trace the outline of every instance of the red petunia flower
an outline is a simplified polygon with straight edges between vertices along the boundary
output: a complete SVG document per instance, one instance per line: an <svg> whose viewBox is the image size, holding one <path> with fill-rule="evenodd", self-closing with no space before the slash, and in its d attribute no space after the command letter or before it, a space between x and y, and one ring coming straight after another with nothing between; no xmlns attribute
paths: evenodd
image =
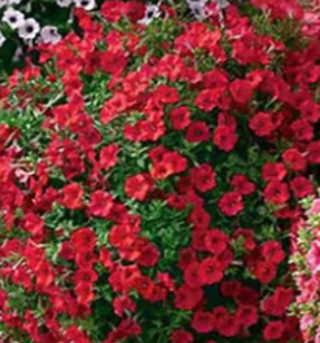
<svg viewBox="0 0 320 343"><path fill-rule="evenodd" d="M112 209L114 204L112 196L107 192L105 192L101 190L98 190L93 193L92 193L90 201L87 207L88 214L94 216L102 217L103 218L107 218L111 212Z"/></svg>
<svg viewBox="0 0 320 343"><path fill-rule="evenodd" d="M192 288L186 285L182 286L176 290L174 303L176 308L184 310L191 310L195 308L201 301L203 297L203 292L201 288Z"/></svg>
<svg viewBox="0 0 320 343"><path fill-rule="evenodd" d="M206 112L209 112L213 110L218 104L219 99L223 93L223 89L221 88L215 88L217 89L205 90L201 91L197 97L195 101L196 106L200 109Z"/></svg>
<svg viewBox="0 0 320 343"><path fill-rule="evenodd" d="M77 252L89 252L93 250L95 246L96 242L96 236L92 229L88 228L84 227L86 228L81 228L76 230L72 232L71 237L71 242L74 248Z"/></svg>
<svg viewBox="0 0 320 343"><path fill-rule="evenodd" d="M62 201L63 205L72 210L79 209L83 206L83 198L84 192L82 188L80 187L78 183L73 183L69 185L68 185L63 188L63 197Z"/></svg>
<svg viewBox="0 0 320 343"><path fill-rule="evenodd" d="M230 184L235 190L237 192L241 195L247 195L252 194L255 190L256 189L255 184L248 179L245 175L241 174L237 174L232 177Z"/></svg>
<svg viewBox="0 0 320 343"><path fill-rule="evenodd" d="M311 181L305 177L303 176L297 176L290 181L290 187L295 197L299 199L304 198L314 193L314 187Z"/></svg>
<svg viewBox="0 0 320 343"><path fill-rule="evenodd" d="M280 321L270 321L266 326L263 331L263 339L267 341L276 340L280 339L284 331L284 324Z"/></svg>
<svg viewBox="0 0 320 343"><path fill-rule="evenodd" d="M186 284L192 288L194 288L196 289L202 286L203 284L203 279L201 278L200 265L198 262L194 262L190 264L189 264L184 271L184 280Z"/></svg>
<svg viewBox="0 0 320 343"><path fill-rule="evenodd" d="M261 113L256 114L250 121L249 125L250 129L254 131L254 133L258 136L264 137L269 136L272 134L275 129L275 126L272 119L271 114L263 112L259 112Z"/></svg>
<svg viewBox="0 0 320 343"><path fill-rule="evenodd" d="M302 171L306 170L307 162L304 156L300 153L298 149L294 148L292 148L285 151L282 156L284 162L294 171Z"/></svg>
<svg viewBox="0 0 320 343"><path fill-rule="evenodd" d="M159 259L160 255L160 253L157 248L153 245L149 243L148 243L141 249L139 257L137 261L139 265L150 268L156 265Z"/></svg>
<svg viewBox="0 0 320 343"><path fill-rule="evenodd" d="M223 277L223 273L221 269L220 263L218 262L216 258L211 257L203 260L200 265L200 277L204 285L209 285L220 282L221 281Z"/></svg>
<svg viewBox="0 0 320 343"><path fill-rule="evenodd" d="M262 175L263 179L266 181L281 181L285 178L287 174L287 170L284 164L279 162L280 163L276 163L268 162L263 166Z"/></svg>
<svg viewBox="0 0 320 343"><path fill-rule="evenodd" d="M253 95L254 87L253 89L252 83L246 80L236 79L230 84L229 88L232 98L237 104L242 105L246 105L251 99Z"/></svg>
<svg viewBox="0 0 320 343"><path fill-rule="evenodd" d="M118 145L114 144L110 144L110 145L101 149L100 154L100 159L99 161L100 167L106 170L108 170L115 166L117 163L117 158L119 151L120 150Z"/></svg>
<svg viewBox="0 0 320 343"><path fill-rule="evenodd" d="M206 231L205 234L205 246L208 251L215 255L219 255L225 251L228 245L228 241L229 239L227 235L222 231L219 229L211 229L213 230Z"/></svg>
<svg viewBox="0 0 320 343"><path fill-rule="evenodd" d="M213 137L213 143L218 146L219 149L226 152L229 152L233 150L237 142L238 138L236 134L234 129L229 129L231 128L225 125L220 125L215 129Z"/></svg>
<svg viewBox="0 0 320 343"><path fill-rule="evenodd" d="M204 142L209 140L210 138L210 131L208 126L205 122L201 121L194 121L189 124L189 125L186 132L186 140L193 143Z"/></svg>
<svg viewBox="0 0 320 343"><path fill-rule="evenodd" d="M180 329L181 330L176 330L172 333L170 338L172 343L193 343L194 341L193 335L188 332L184 330Z"/></svg>
<svg viewBox="0 0 320 343"><path fill-rule="evenodd" d="M200 333L208 333L212 331L213 329L213 323L214 319L212 313L207 311L208 312L202 311L196 311L193 316L191 323L192 328L197 332Z"/></svg>
<svg viewBox="0 0 320 343"><path fill-rule="evenodd" d="M130 177L126 180L125 185L125 191L127 196L143 202L153 189L154 183L151 177L148 173L141 173L143 174L138 174Z"/></svg>
<svg viewBox="0 0 320 343"><path fill-rule="evenodd" d="M237 192L232 191L225 193L219 201L218 205L221 211L228 216L234 216L241 212L244 208L244 204L241 195Z"/></svg>
<svg viewBox="0 0 320 343"><path fill-rule="evenodd" d="M190 111L187 107L183 106L175 108L171 111L169 115L172 126L174 130L182 130L187 128L191 122L191 118L190 120L191 115Z"/></svg>
<svg viewBox="0 0 320 343"><path fill-rule="evenodd" d="M191 179L193 184L196 189L202 192L205 192L215 187L216 186L215 173L212 168L209 164L203 164L197 167L196 167L191 170Z"/></svg>
<svg viewBox="0 0 320 343"><path fill-rule="evenodd" d="M290 196L288 185L285 183L277 181L271 181L267 186L264 191L264 196L266 201L271 203L280 205L285 203L289 200Z"/></svg>
<svg viewBox="0 0 320 343"><path fill-rule="evenodd" d="M259 281L264 284L268 284L269 283L275 278L277 273L277 269L274 263L267 261L260 261L262 262L258 262L257 266L254 271L254 274Z"/></svg>

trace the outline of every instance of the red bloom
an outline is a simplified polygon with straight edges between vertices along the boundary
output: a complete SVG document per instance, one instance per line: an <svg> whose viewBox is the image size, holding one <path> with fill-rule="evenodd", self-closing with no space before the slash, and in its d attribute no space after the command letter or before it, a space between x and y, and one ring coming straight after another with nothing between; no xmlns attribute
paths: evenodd
<svg viewBox="0 0 320 343"><path fill-rule="evenodd" d="M213 329L213 325L214 319L212 313L208 312L200 311L198 311L194 313L192 320L191 325L194 330L199 333L208 333L212 331Z"/></svg>
<svg viewBox="0 0 320 343"><path fill-rule="evenodd" d="M293 133L296 140L304 141L308 141L312 140L313 136L314 136L313 129L312 125L307 121L303 119L298 119L292 123L290 127Z"/></svg>
<svg viewBox="0 0 320 343"><path fill-rule="evenodd" d="M307 149L307 158L310 163L315 164L320 164L320 142L319 140L310 143Z"/></svg>
<svg viewBox="0 0 320 343"><path fill-rule="evenodd" d="M205 240L207 232L207 230L202 230L204 229L200 228L195 227L192 233L192 248L198 251L204 252L207 251L205 244Z"/></svg>
<svg viewBox="0 0 320 343"><path fill-rule="evenodd" d="M271 203L278 204L283 204L287 202L290 197L289 189L288 188L287 184L277 181L271 181L267 186L264 191L264 196L266 201Z"/></svg>
<svg viewBox="0 0 320 343"><path fill-rule="evenodd" d="M238 174L233 176L231 182L230 181L231 186L233 186L236 192L237 192L241 195L248 195L254 192L255 190L255 185L253 182L249 181L247 177L245 175L241 174Z"/></svg>
<svg viewBox="0 0 320 343"><path fill-rule="evenodd" d="M233 337L237 335L239 331L240 327L240 323L238 317L235 315L228 314L225 316L220 320L219 319L218 331L222 336L229 337Z"/></svg>
<svg viewBox="0 0 320 343"><path fill-rule="evenodd" d="M131 2L123 3L122 2L121 10L122 14L126 17L132 22L136 22L140 19L144 17L145 11L145 6L143 3L136 1L129 1Z"/></svg>
<svg viewBox="0 0 320 343"><path fill-rule="evenodd" d="M191 310L193 309L199 304L203 297L203 292L201 288L191 288L186 285L182 286L176 290L175 295L175 299L174 303L176 308L184 310Z"/></svg>
<svg viewBox="0 0 320 343"><path fill-rule="evenodd" d="M182 130L188 127L191 122L191 114L188 108L184 106L182 106L176 108L171 111L169 116L170 116L171 123L174 130Z"/></svg>
<svg viewBox="0 0 320 343"><path fill-rule="evenodd" d="M236 315L240 324L247 328L251 326L256 324L258 321L258 311L257 307L248 305L246 306L242 305L241 304L237 310L237 311Z"/></svg>
<svg viewBox="0 0 320 343"><path fill-rule="evenodd" d="M105 218L107 218L111 211L114 205L112 196L108 193L101 190L98 190L93 193L92 193L90 201L87 208L89 216L90 215L97 216Z"/></svg>
<svg viewBox="0 0 320 343"><path fill-rule="evenodd" d="M184 269L190 264L197 261L195 251L191 248L185 248L179 252L179 267L182 269Z"/></svg>
<svg viewBox="0 0 320 343"><path fill-rule="evenodd" d="M209 285L220 282L223 277L223 272L221 271L221 267L218 261L214 258L206 258L201 262L200 269L200 277L204 285Z"/></svg>
<svg viewBox="0 0 320 343"><path fill-rule="evenodd" d="M234 216L241 212L244 208L244 204L241 195L237 192L235 192L231 191L233 192L228 192L223 195L218 204L221 211L228 216Z"/></svg>
<svg viewBox="0 0 320 343"><path fill-rule="evenodd" d="M74 282L76 285L82 283L87 283L91 284L95 282L98 278L98 276L96 272L91 268L87 268L89 267L85 268L81 268L76 271L73 278Z"/></svg>
<svg viewBox="0 0 320 343"><path fill-rule="evenodd" d="M63 197L62 201L63 205L70 209L74 210L77 209L81 208L83 205L83 198L84 192L82 188L77 183L73 183L69 185L68 185L63 188Z"/></svg>
<svg viewBox="0 0 320 343"><path fill-rule="evenodd" d="M41 288L43 287L46 288L53 284L53 283L55 279L55 274L53 269L51 265L47 262L43 260L38 263L34 272L36 279L37 286Z"/></svg>
<svg viewBox="0 0 320 343"><path fill-rule="evenodd" d="M190 343L194 342L194 340L193 335L188 332L184 330L176 330L172 333L171 338L171 342L174 343Z"/></svg>
<svg viewBox="0 0 320 343"><path fill-rule="evenodd" d="M229 239L227 235L225 233L218 229L213 229L211 230L206 232L205 235L205 246L208 251L215 255L219 255L225 251L228 245L228 241Z"/></svg>
<svg viewBox="0 0 320 343"><path fill-rule="evenodd" d="M192 182L195 188L201 192L205 192L215 187L216 186L215 173L212 169L212 167L208 164L203 164L197 167L196 167L191 170L191 176Z"/></svg>
<svg viewBox="0 0 320 343"><path fill-rule="evenodd" d="M151 244L146 244L142 249L141 248L140 255L137 261L141 266L150 268L154 266L155 266L159 259L160 255L159 251L158 250L154 245Z"/></svg>
<svg viewBox="0 0 320 343"><path fill-rule="evenodd" d="M245 80L237 79L231 83L229 89L233 99L236 103L241 105L245 105L251 100L253 93L254 89L250 81Z"/></svg>
<svg viewBox="0 0 320 343"><path fill-rule="evenodd" d="M96 237L94 232L89 228L82 228L75 230L71 235L71 241L73 245L73 246L77 252L83 252L83 253L92 251L94 249L96 242Z"/></svg>
<svg viewBox="0 0 320 343"><path fill-rule="evenodd" d="M194 210L192 212L189 218L190 220L194 225L197 229L206 229L209 227L210 221L211 219L209 214L200 206L196 206Z"/></svg>
<svg viewBox="0 0 320 343"><path fill-rule="evenodd" d="M158 163L156 162L151 172L153 177L156 179L165 179L172 175L180 173L184 171L187 167L187 159L179 154L178 152L167 152L162 155L161 156L161 161Z"/></svg>
<svg viewBox="0 0 320 343"><path fill-rule="evenodd" d="M285 151L282 156L284 162L294 171L304 171L306 168L306 160L299 151L299 150L295 148L292 148Z"/></svg>
<svg viewBox="0 0 320 343"><path fill-rule="evenodd" d="M176 88L172 87L162 84L157 88L155 92L156 94L156 98L158 102L161 102L165 104L172 104L178 102L180 99L179 94Z"/></svg>
<svg viewBox="0 0 320 343"><path fill-rule="evenodd" d="M192 288L194 288L196 289L202 286L203 284L203 280L201 277L200 268L200 264L197 262L193 262L187 266L184 272L184 280L186 284Z"/></svg>
<svg viewBox="0 0 320 343"><path fill-rule="evenodd" d="M202 142L209 140L210 136L210 131L208 126L205 122L201 121L193 121L188 127L186 133L186 140L193 143Z"/></svg>
<svg viewBox="0 0 320 343"><path fill-rule="evenodd" d="M269 162L264 165L262 173L263 179L267 181L281 181L286 177L287 173L287 171L283 163L273 163Z"/></svg>
<svg viewBox="0 0 320 343"><path fill-rule="evenodd" d="M115 314L120 317L123 317L125 313L125 311L135 312L137 307L135 302L127 295L123 295L119 297L118 297L113 300L113 306Z"/></svg>
<svg viewBox="0 0 320 343"><path fill-rule="evenodd" d="M32 234L34 236L42 236L44 233L44 222L42 218L38 216L31 212L30 212L26 214L24 218L24 229L28 232Z"/></svg>
<svg viewBox="0 0 320 343"><path fill-rule="evenodd" d="M251 130L253 130L256 135L259 136L263 137L271 135L271 133L275 130L275 126L272 120L271 114L263 112L261 112L257 114L250 120L249 126Z"/></svg>
<svg viewBox="0 0 320 343"><path fill-rule="evenodd" d="M290 181L290 187L295 197L299 199L304 198L308 196L313 194L314 190L314 186L313 186L312 182L305 177L301 176L296 177Z"/></svg>
<svg viewBox="0 0 320 343"><path fill-rule="evenodd" d="M118 146L119 145L113 144L110 145L101 149L100 154L100 167L106 170L108 170L115 166L117 163L117 156L120 150Z"/></svg>
<svg viewBox="0 0 320 343"><path fill-rule="evenodd" d="M135 199L140 201L144 201L148 195L149 195L153 188L154 183L152 179L148 173L144 173L142 174L138 174L128 178L126 181L125 186L125 191L127 195L128 196Z"/></svg>
<svg viewBox="0 0 320 343"><path fill-rule="evenodd" d="M103 266L109 270L111 270L114 266L114 262L113 264L112 257L110 251L105 248L106 247L101 247L100 250L99 261Z"/></svg>
<svg viewBox="0 0 320 343"><path fill-rule="evenodd" d="M280 321L272 321L267 324L263 331L263 336L264 340L268 341L280 339L284 331L284 326L282 322Z"/></svg>
<svg viewBox="0 0 320 343"><path fill-rule="evenodd" d="M285 257L285 253L282 248L281 244L277 241L273 240L269 240L262 245L262 255L266 261L271 262L277 264L281 263L284 259Z"/></svg>
<svg viewBox="0 0 320 343"><path fill-rule="evenodd" d="M101 12L102 14L108 22L112 22L111 23L119 21L122 15L121 8L122 10L122 2L121 2L117 0L110 0L112 1L104 2L101 8Z"/></svg>
<svg viewBox="0 0 320 343"><path fill-rule="evenodd" d="M274 264L271 262L267 261L263 261L258 263L256 268L254 272L254 274L259 281L264 284L267 284L271 282L276 276L277 270L275 264Z"/></svg>
<svg viewBox="0 0 320 343"><path fill-rule="evenodd" d="M209 112L213 110L218 104L219 99L223 93L223 89L221 88L215 88L217 89L208 90L204 90L200 92L195 101L196 106L200 109L206 112Z"/></svg>
<svg viewBox="0 0 320 343"><path fill-rule="evenodd" d="M294 296L294 291L290 288L285 288L280 286L276 290L273 295L270 296L263 301L261 305L261 308L263 312L269 315L277 316L281 316L285 314L289 305L290 305L292 301Z"/></svg>
<svg viewBox="0 0 320 343"><path fill-rule="evenodd" d="M220 125L215 129L213 137L213 143L218 146L220 150L227 152L229 152L234 149L235 146L237 142L238 138L236 134L234 129L230 129L228 126L224 125Z"/></svg>

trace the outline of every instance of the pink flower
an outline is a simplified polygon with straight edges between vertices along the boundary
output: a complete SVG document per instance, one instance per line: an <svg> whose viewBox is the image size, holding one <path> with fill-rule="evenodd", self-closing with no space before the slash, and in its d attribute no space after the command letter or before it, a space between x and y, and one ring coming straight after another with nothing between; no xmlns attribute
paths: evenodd
<svg viewBox="0 0 320 343"><path fill-rule="evenodd" d="M312 246L308 253L307 254L306 259L313 274L316 274L319 270L320 272L320 242L318 241L314 241L313 243L312 241Z"/></svg>
<svg viewBox="0 0 320 343"><path fill-rule="evenodd" d="M313 203L310 209L307 214L308 216L318 214L320 213L320 199L315 199L313 202Z"/></svg>
<svg viewBox="0 0 320 343"><path fill-rule="evenodd" d="M307 331L309 327L313 325L314 323L315 318L308 314L305 314L301 319L300 323L300 327L302 331L303 332Z"/></svg>

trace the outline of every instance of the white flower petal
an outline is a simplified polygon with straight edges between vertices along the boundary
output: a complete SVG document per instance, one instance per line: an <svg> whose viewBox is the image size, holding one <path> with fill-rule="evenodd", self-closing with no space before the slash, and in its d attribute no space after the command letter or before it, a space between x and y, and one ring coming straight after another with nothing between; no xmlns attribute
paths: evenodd
<svg viewBox="0 0 320 343"><path fill-rule="evenodd" d="M64 8L67 7L69 7L73 1L74 0L56 0L57 5Z"/></svg>
<svg viewBox="0 0 320 343"><path fill-rule="evenodd" d="M56 44L61 40L61 36L58 32L57 28L54 26L46 26L42 28L41 33L41 40L43 43L50 44Z"/></svg>
<svg viewBox="0 0 320 343"><path fill-rule="evenodd" d="M29 18L24 21L24 22L18 29L19 37L27 41L33 40L39 32L40 30L40 26L36 20L32 18Z"/></svg>
<svg viewBox="0 0 320 343"><path fill-rule="evenodd" d="M10 7L8 8L7 8L3 15L2 21L8 24L12 29L16 29L20 26L24 24L24 14L19 11L16 10L11 7Z"/></svg>
<svg viewBox="0 0 320 343"><path fill-rule="evenodd" d="M96 6L95 0L75 0L75 6L79 8L83 8L88 11L89 11L93 10Z"/></svg>
<svg viewBox="0 0 320 343"><path fill-rule="evenodd" d="M0 46L1 48L4 43L5 43L6 39L4 35L0 32Z"/></svg>

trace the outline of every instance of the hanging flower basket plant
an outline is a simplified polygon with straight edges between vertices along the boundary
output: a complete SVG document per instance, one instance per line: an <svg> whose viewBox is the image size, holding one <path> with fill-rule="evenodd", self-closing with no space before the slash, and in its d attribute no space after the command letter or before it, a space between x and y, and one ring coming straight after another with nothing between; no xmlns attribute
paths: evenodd
<svg viewBox="0 0 320 343"><path fill-rule="evenodd" d="M212 343L303 342L298 319L286 313L296 294L289 259L292 248L292 238L302 214L300 200L315 193L320 158L319 118L320 41L302 33L303 8L295 1L250 1L231 3L200 2L201 12L193 13L199 20L185 19L178 10L165 4L159 6L113 0L103 3L100 10L90 14L80 7L74 11L78 28L56 42L41 42L34 49L40 58L28 61L23 71L15 70L0 88L0 332L3 342L114 343Z"/></svg>

